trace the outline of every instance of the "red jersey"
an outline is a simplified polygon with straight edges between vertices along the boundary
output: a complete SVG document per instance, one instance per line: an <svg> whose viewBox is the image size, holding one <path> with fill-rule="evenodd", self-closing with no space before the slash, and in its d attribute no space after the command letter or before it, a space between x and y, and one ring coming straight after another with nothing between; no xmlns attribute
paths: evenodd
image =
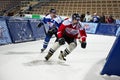
<svg viewBox="0 0 120 80"><path fill-rule="evenodd" d="M58 34L58 38L60 38L64 35L62 34L66 34L68 37L73 38L77 38L86 37L87 36L85 30L82 26L81 23L76 24L74 25L72 24L72 20L70 19L68 19L64 21L63 22L59 28L58 31L57 36Z"/></svg>

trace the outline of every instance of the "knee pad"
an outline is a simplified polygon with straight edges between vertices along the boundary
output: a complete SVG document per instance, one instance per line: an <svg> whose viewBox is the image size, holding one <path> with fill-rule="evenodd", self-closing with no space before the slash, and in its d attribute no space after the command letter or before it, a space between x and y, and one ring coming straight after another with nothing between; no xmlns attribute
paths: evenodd
<svg viewBox="0 0 120 80"><path fill-rule="evenodd" d="M55 52L59 47L60 47L59 42L55 42L52 48Z"/></svg>
<svg viewBox="0 0 120 80"><path fill-rule="evenodd" d="M72 53L70 52L72 51L76 48L77 44L76 42L73 42L69 44L68 48L67 48L64 50L64 54L65 58L68 54Z"/></svg>
<svg viewBox="0 0 120 80"><path fill-rule="evenodd" d="M69 44L69 49L70 51L74 50L77 46L77 43L75 42L73 42Z"/></svg>

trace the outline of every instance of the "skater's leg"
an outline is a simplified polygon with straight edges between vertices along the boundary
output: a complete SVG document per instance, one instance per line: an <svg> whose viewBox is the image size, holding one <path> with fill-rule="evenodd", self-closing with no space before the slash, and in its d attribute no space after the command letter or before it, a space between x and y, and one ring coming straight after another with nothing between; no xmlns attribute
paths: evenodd
<svg viewBox="0 0 120 80"><path fill-rule="evenodd" d="M50 40L52 36L52 35L47 34L44 41L43 46L42 50L41 48L41 53L46 49Z"/></svg>
<svg viewBox="0 0 120 80"><path fill-rule="evenodd" d="M63 60L67 60L63 57L65 57L69 54L77 47L77 43L75 42L71 42L73 43L70 43L68 47L63 51L60 52L59 59Z"/></svg>
<svg viewBox="0 0 120 80"><path fill-rule="evenodd" d="M60 46L58 42L55 42L52 48L50 48L48 53L45 57L46 60L50 60L49 59Z"/></svg>

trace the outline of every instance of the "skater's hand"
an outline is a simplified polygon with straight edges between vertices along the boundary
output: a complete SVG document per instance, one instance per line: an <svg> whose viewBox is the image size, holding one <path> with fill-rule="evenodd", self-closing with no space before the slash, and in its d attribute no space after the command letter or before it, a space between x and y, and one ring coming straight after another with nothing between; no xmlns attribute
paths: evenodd
<svg viewBox="0 0 120 80"><path fill-rule="evenodd" d="M37 27L39 28L45 24L42 22L40 22Z"/></svg>
<svg viewBox="0 0 120 80"><path fill-rule="evenodd" d="M49 35L50 34L54 34L57 33L57 28L52 28L48 30Z"/></svg>
<svg viewBox="0 0 120 80"><path fill-rule="evenodd" d="M65 43L65 39L63 38L59 38L58 40L60 45L64 45Z"/></svg>
<svg viewBox="0 0 120 80"><path fill-rule="evenodd" d="M81 42L81 48L84 48L85 50L87 43L85 42Z"/></svg>

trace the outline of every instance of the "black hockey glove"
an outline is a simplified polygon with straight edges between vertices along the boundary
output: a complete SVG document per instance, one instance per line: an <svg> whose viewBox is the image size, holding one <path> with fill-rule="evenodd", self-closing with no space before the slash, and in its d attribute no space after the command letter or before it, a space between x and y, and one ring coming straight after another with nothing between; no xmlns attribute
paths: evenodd
<svg viewBox="0 0 120 80"><path fill-rule="evenodd" d="M86 48L87 43L86 42L82 42L81 44L81 48Z"/></svg>
<svg viewBox="0 0 120 80"><path fill-rule="evenodd" d="M57 28L53 28L53 31L52 29L53 34L57 33L58 29L57 31Z"/></svg>
<svg viewBox="0 0 120 80"><path fill-rule="evenodd" d="M58 41L60 45L64 45L65 43L65 39L63 38L59 38Z"/></svg>
<svg viewBox="0 0 120 80"><path fill-rule="evenodd" d="M48 32L49 34L53 34L57 33L57 28L51 28L53 29L49 29Z"/></svg>
<svg viewBox="0 0 120 80"><path fill-rule="evenodd" d="M39 28L45 24L42 22L40 22L37 27Z"/></svg>

